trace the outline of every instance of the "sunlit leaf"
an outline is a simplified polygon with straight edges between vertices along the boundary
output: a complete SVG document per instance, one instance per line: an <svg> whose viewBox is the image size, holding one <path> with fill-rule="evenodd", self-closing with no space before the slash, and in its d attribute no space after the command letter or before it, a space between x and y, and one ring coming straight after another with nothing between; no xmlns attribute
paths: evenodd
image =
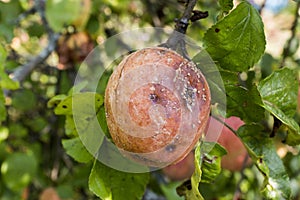
<svg viewBox="0 0 300 200"><path fill-rule="evenodd" d="M96 93L90 92L85 92L83 93L77 93L70 95L72 96L64 97L64 96L53 98L48 102L48 106L57 105L54 109L55 114L60 115L66 115L65 128L66 135L71 136L69 137L79 136L83 144L91 154L95 156L103 141L105 134L100 125L98 120L102 118L102 112L100 112L103 101L103 96Z"/></svg>
<svg viewBox="0 0 300 200"><path fill-rule="evenodd" d="M274 115L278 119L290 129L285 140L286 144L295 145L300 143L300 129L298 124L293 118L296 112L298 93L298 83L295 72L287 68L284 68L279 70L275 71L269 76L263 80L259 83L258 88L263 100L263 107Z"/></svg>
<svg viewBox="0 0 300 200"><path fill-rule="evenodd" d="M197 145L195 152L195 170L190 180L187 181L177 188L177 192L180 196L184 196L186 198L184 199L195 200L204 200L203 196L200 193L198 188L201 181L202 172L201 169L201 162L202 164L201 157L201 146L199 145Z"/></svg>
<svg viewBox="0 0 300 200"><path fill-rule="evenodd" d="M47 106L48 108L52 108L57 106L60 102L64 100L67 96L63 94L59 95L57 95L53 97L48 101Z"/></svg>
<svg viewBox="0 0 300 200"><path fill-rule="evenodd" d="M9 129L6 127L1 127L0 125L0 143L8 138L9 134Z"/></svg>
<svg viewBox="0 0 300 200"><path fill-rule="evenodd" d="M5 49L1 43L0 44L0 72L2 68L3 70L4 68L4 64L6 60L7 56L7 53Z"/></svg>
<svg viewBox="0 0 300 200"><path fill-rule="evenodd" d="M201 167L202 173L201 182L210 183L212 183L215 179L220 173L222 169L221 168L221 157L226 154L226 150L220 145L218 143L208 142L203 142L201 145L202 159L202 163Z"/></svg>
<svg viewBox="0 0 300 200"><path fill-rule="evenodd" d="M281 110L285 113L287 117L293 117L296 112L298 92L298 83L296 74L294 71L287 68L285 68L275 71L269 76L260 82L258 88L265 104L267 104L277 108Z"/></svg>
<svg viewBox="0 0 300 200"><path fill-rule="evenodd" d="M15 81L14 81L4 72L3 74L0 70L0 85L3 89L14 90L18 89L20 87L19 82Z"/></svg>
<svg viewBox="0 0 300 200"><path fill-rule="evenodd" d="M83 93L77 93L71 96L69 96L65 98L63 96L56 97L59 99L53 99L52 97L52 101L49 103L52 104L60 100L60 97L62 98L62 101L58 104L54 110L55 114L60 115L72 115L74 111L74 106L77 108L83 108L83 113L81 114L92 115L96 115L96 112L104 102L103 97L102 95L96 93L90 92L87 92ZM73 106L73 102L77 104Z"/></svg>
<svg viewBox="0 0 300 200"><path fill-rule="evenodd" d="M60 32L65 26L69 25L74 21L79 18L80 18L81 0L47 0L46 3L46 11L45 13L48 21L50 25L55 31Z"/></svg>
<svg viewBox="0 0 300 200"><path fill-rule="evenodd" d="M27 186L31 181L36 173L37 169L37 161L33 154L31 153L15 153L10 156L2 163L1 168L1 172L3 180L8 188L12 189L11 190L19 192Z"/></svg>
<svg viewBox="0 0 300 200"><path fill-rule="evenodd" d="M73 117L71 115L67 115L66 117L65 124L65 134L70 137L78 136L77 130L76 129L76 125L75 125Z"/></svg>
<svg viewBox="0 0 300 200"><path fill-rule="evenodd" d="M5 67L7 55L7 51L6 50L0 42L0 87L3 89L7 89L14 90L19 88L19 83L14 81L11 79L9 77L5 71Z"/></svg>
<svg viewBox="0 0 300 200"><path fill-rule="evenodd" d="M265 49L265 38L262 20L257 10L252 5L245 1L242 1L233 11L221 20L219 21L207 31L204 37L204 42L206 49L213 59L215 61L224 69L228 69L234 71L246 71L258 61L262 55Z"/></svg>

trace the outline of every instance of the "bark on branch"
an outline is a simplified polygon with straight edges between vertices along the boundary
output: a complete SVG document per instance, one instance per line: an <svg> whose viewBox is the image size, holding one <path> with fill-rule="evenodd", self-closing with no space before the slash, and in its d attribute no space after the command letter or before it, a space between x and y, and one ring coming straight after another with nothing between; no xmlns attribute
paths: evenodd
<svg viewBox="0 0 300 200"><path fill-rule="evenodd" d="M10 76L14 81L22 82L30 73L32 70L48 58L49 55L55 50L59 36L59 34L54 32L49 26L47 20L45 16L45 1L43 0L35 0L35 4L34 8L30 9L31 10L39 13L42 23L45 28L48 35L48 44L38 55L33 58L27 63L18 67Z"/></svg>
<svg viewBox="0 0 300 200"><path fill-rule="evenodd" d="M176 51L181 51L178 53L181 53L185 58L189 59L189 57L186 50L185 41L185 36L187 29L189 25L189 21L195 21L200 19L205 18L208 16L208 12L196 11L194 9L195 5L196 7L197 0L189 0L187 3L186 7L182 16L180 19L176 19L176 23L175 28L173 32L169 38L165 43L160 46L163 46L169 48Z"/></svg>

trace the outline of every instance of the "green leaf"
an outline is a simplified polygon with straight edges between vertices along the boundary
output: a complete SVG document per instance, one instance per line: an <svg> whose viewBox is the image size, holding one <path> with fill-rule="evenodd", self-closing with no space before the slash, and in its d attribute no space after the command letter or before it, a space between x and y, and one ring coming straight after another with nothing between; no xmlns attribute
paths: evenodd
<svg viewBox="0 0 300 200"><path fill-rule="evenodd" d="M2 89L9 89L14 90L19 88L19 83L14 81L11 79L9 77L6 73L5 70L5 65L7 56L7 52L5 48L3 47L1 43L0 44L0 87L2 87Z"/></svg>
<svg viewBox="0 0 300 200"><path fill-rule="evenodd" d="M245 88L241 86L233 85L226 85L227 101L227 117L233 116L237 116L241 118L245 123L257 122L263 119L264 117L264 109L261 107L262 103L260 95L255 86L253 86L250 90Z"/></svg>
<svg viewBox="0 0 300 200"><path fill-rule="evenodd" d="M29 184L36 173L37 169L37 161L33 154L31 153L15 153L9 156L8 156L6 160L2 163L1 168L1 172L3 180L6 186L10 189L14 191L19 192L23 189Z"/></svg>
<svg viewBox="0 0 300 200"><path fill-rule="evenodd" d="M263 103L263 107L274 115L278 119L289 128L288 133L285 139L285 143L292 145L296 145L300 143L300 129L298 124L293 118L296 112L298 93L298 84L297 77L294 71L287 68L283 68L274 72L259 83L258 89L262 97Z"/></svg>
<svg viewBox="0 0 300 200"><path fill-rule="evenodd" d="M66 117L65 124L65 134L70 137L78 136L78 135L74 121L73 117L71 115L67 115Z"/></svg>
<svg viewBox="0 0 300 200"><path fill-rule="evenodd" d="M133 200L137 200L141 199L145 191L147 185L149 181L149 173L127 173L116 170L108 167L100 162L96 160L92 169L89 180L89 189L93 192L99 197L104 200L123 200L129 198Z"/></svg>
<svg viewBox="0 0 300 200"><path fill-rule="evenodd" d="M80 139L83 144L92 155L96 155L97 152L103 141L105 135L102 129L98 120L101 120L102 112L100 112L100 109L103 104L103 96L99 94L91 92L86 92L82 93L76 93L71 96L66 97L64 96L58 96L53 98L48 102L48 106L56 106L54 109L54 113L58 115L66 115L65 127L65 131L68 136L75 136L79 135Z"/></svg>
<svg viewBox="0 0 300 200"><path fill-rule="evenodd" d="M47 107L49 108L53 108L57 106L60 102L64 100L67 96L63 94L59 94L61 95L57 95L51 98L47 103Z"/></svg>
<svg viewBox="0 0 300 200"><path fill-rule="evenodd" d="M261 95L264 103L272 106L277 108L283 111L287 117L293 117L296 112L298 92L298 83L296 73L292 70L287 68L283 68L274 72L259 83L258 88Z"/></svg>
<svg viewBox="0 0 300 200"><path fill-rule="evenodd" d="M199 145L197 145L195 152L195 170L191 178L192 179L185 182L180 186L177 188L177 192L180 196L184 196L186 198L184 199L193 200L204 200L204 199L200 193L198 188L201 181L202 172L201 169L201 165L202 161L201 156L201 146Z"/></svg>
<svg viewBox="0 0 300 200"><path fill-rule="evenodd" d="M92 160L93 158L89 152L86 149L82 143L79 137L77 137L75 138L62 140L62 144L68 155L78 162L82 163L86 163Z"/></svg>
<svg viewBox="0 0 300 200"><path fill-rule="evenodd" d="M19 123L13 123L9 124L9 129L10 135L14 138L23 138L27 136L28 136L28 127L25 127L23 124Z"/></svg>
<svg viewBox="0 0 300 200"><path fill-rule="evenodd" d="M106 137L111 138L111 136L108 129L106 118L106 114L104 106L101 106L97 115L98 119L100 125L102 130L106 136Z"/></svg>
<svg viewBox="0 0 300 200"><path fill-rule="evenodd" d="M3 89L14 90L18 89L20 87L19 82L14 81L3 71L2 73L0 70L0 85Z"/></svg>
<svg viewBox="0 0 300 200"><path fill-rule="evenodd" d="M222 169L221 168L221 157L227 153L225 149L220 145L218 143L210 142L203 142L201 145L202 158L202 163L201 167L202 173L201 182L210 183L215 180L215 179L220 173Z"/></svg>
<svg viewBox="0 0 300 200"><path fill-rule="evenodd" d="M8 138L9 134L9 129L6 127L1 127L0 125L0 143Z"/></svg>
<svg viewBox="0 0 300 200"><path fill-rule="evenodd" d="M23 89L25 90L20 90L13 93L12 98L12 106L19 110L26 111L32 110L37 106L37 102L36 95L32 92L34 91L27 89Z"/></svg>
<svg viewBox="0 0 300 200"><path fill-rule="evenodd" d="M222 11L227 12L228 12L233 8L234 4L233 5L233 0L220 0L218 1L221 7Z"/></svg>
<svg viewBox="0 0 300 200"><path fill-rule="evenodd" d="M62 102L57 106L62 105L62 109L70 110L71 113L72 111L75 126L78 134L81 140L84 145L92 155L96 155L103 141L105 135L102 129L98 120L99 118L100 109L103 103L103 96L96 93L88 92L84 92L86 93L81 93L73 94L71 99L65 98L67 99ZM64 105L68 107L64 108Z"/></svg>
<svg viewBox="0 0 300 200"><path fill-rule="evenodd" d="M163 193L167 200L184 200L184 198L183 197L179 197L176 191L176 189L179 185L181 183L177 182L171 182L167 184L160 184L160 187Z"/></svg>
<svg viewBox="0 0 300 200"><path fill-rule="evenodd" d="M5 98L2 90L0 86L0 124L5 120L7 116L5 104Z"/></svg>
<svg viewBox="0 0 300 200"><path fill-rule="evenodd" d="M267 135L263 133L263 127L256 125L245 125L240 127L237 132L239 137L241 138L247 149L252 159L258 168L262 173L265 179L264 184L262 191L265 196L269 199L290 199L291 191L289 179L282 161L277 154L275 146L273 141Z"/></svg>
<svg viewBox="0 0 300 200"><path fill-rule="evenodd" d="M45 14L50 26L57 32L60 32L65 26L69 25L77 19L80 18L81 0L47 0L46 3L46 10Z"/></svg>
<svg viewBox="0 0 300 200"><path fill-rule="evenodd" d="M111 142L110 142L108 138L105 138L100 148L99 153L97 158L101 161L108 164L109 166L113 166L118 168L118 170L122 171L139 173L148 172L149 168L146 166L138 163L121 154L120 151L116 145Z"/></svg>
<svg viewBox="0 0 300 200"><path fill-rule="evenodd" d="M204 37L204 44L207 51L216 62L224 69L235 71L246 71L258 61L264 52L266 44L262 20L257 10L252 5L247 2L243 1L228 15L213 26L207 31Z"/></svg>
<svg viewBox="0 0 300 200"><path fill-rule="evenodd" d="M58 102L59 102L57 106L55 107L54 111L56 115L72 115L74 111L73 109L76 108L82 108L83 113L81 114L89 115L93 115L97 114L95 113L100 107L103 104L104 100L102 95L96 93L90 92L85 92L83 93L77 93L72 95L65 98L63 97L65 96L59 96L55 98L52 98L48 103L49 106L53 105ZM73 102L77 104L73 106ZM94 102L95 104L92 103Z"/></svg>
<svg viewBox="0 0 300 200"><path fill-rule="evenodd" d="M10 1L5 3L2 1L0 1L0 37L3 36L4 36L7 41L10 41L15 36L14 31L13 33L15 27L14 23L18 17L18 16L22 11L22 9L19 1Z"/></svg>
<svg viewBox="0 0 300 200"><path fill-rule="evenodd" d="M0 44L0 70L3 69L4 69L4 64L6 60L7 56L7 52L1 43Z"/></svg>

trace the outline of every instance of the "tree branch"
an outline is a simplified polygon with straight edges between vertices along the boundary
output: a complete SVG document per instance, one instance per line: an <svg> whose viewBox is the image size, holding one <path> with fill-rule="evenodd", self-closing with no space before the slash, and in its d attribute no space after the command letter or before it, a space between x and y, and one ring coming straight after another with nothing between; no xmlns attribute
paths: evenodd
<svg viewBox="0 0 300 200"><path fill-rule="evenodd" d="M262 14L263 9L264 9L266 4L266 0L264 0L260 7L258 11L259 11L259 14Z"/></svg>
<svg viewBox="0 0 300 200"><path fill-rule="evenodd" d="M187 29L189 25L189 21L195 21L200 19L205 18L208 16L208 12L195 11L193 10L196 5L197 1L198 0L188 0L188 2L181 18L175 20L176 22L175 28L173 32L169 38L165 43L160 46L163 46L169 48L173 50L178 50L178 46L181 48L179 49L181 53L185 58L189 59L186 49L185 42L185 36Z"/></svg>
<svg viewBox="0 0 300 200"><path fill-rule="evenodd" d="M41 63L48 58L48 57L54 50L55 49L57 40L59 36L59 34L54 34L53 36L49 38L49 42L47 47L40 52L40 54L39 54L30 61L27 63L17 68L10 76L14 81L19 81L19 82L23 81L30 72L37 66Z"/></svg>
<svg viewBox="0 0 300 200"><path fill-rule="evenodd" d="M56 33L54 33L52 29L49 26L45 16L44 7L45 3L44 0L36 0L35 3L34 10L36 10L40 15L43 24L48 34L48 44L37 56L32 59L27 63L23 65L18 67L10 76L14 81L18 81L19 82L23 81L30 72L41 63L46 60L51 53L55 50L58 38L59 38L60 34Z"/></svg>
<svg viewBox="0 0 300 200"><path fill-rule="evenodd" d="M223 120L216 116L210 115L219 122L221 123L226 127L233 133L237 136L238 136L237 131L235 130L229 125L224 121L226 120Z"/></svg>

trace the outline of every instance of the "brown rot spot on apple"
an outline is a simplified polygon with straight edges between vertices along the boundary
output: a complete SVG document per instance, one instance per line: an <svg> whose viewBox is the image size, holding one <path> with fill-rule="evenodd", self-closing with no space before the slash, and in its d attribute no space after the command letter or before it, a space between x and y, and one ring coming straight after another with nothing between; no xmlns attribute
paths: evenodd
<svg viewBox="0 0 300 200"><path fill-rule="evenodd" d="M155 103L157 102L157 95L155 94L150 94L149 97L150 100Z"/></svg>
<svg viewBox="0 0 300 200"><path fill-rule="evenodd" d="M158 47L140 49L124 58L114 71L110 78L106 89L105 100L105 107L108 127L112 138L115 144L123 155L141 164L154 167L162 167L172 163L176 163L183 159L193 148L203 133L209 117L210 109L210 91L205 78L195 64L170 49Z"/></svg>
<svg viewBox="0 0 300 200"><path fill-rule="evenodd" d="M172 152L176 149L176 145L172 144L171 144L167 146L166 147L166 151L171 152Z"/></svg>

